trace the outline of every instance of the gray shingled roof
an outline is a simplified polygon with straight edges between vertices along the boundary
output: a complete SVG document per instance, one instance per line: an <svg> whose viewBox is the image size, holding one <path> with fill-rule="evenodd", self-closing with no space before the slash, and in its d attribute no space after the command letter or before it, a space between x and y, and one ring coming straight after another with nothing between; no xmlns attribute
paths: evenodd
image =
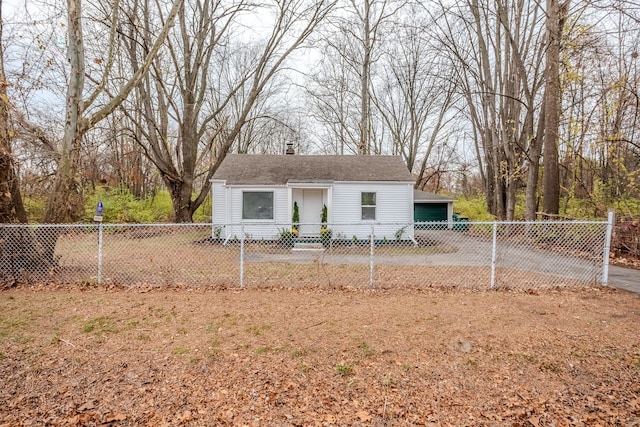
<svg viewBox="0 0 640 427"><path fill-rule="evenodd" d="M331 155L260 155L228 154L212 178L225 181L229 185L284 185L288 182L315 182L352 181L413 182L413 178L403 161L397 156Z"/></svg>
<svg viewBox="0 0 640 427"><path fill-rule="evenodd" d="M423 203L454 202L456 199L432 193L426 192L419 190L414 190L414 203Z"/></svg>

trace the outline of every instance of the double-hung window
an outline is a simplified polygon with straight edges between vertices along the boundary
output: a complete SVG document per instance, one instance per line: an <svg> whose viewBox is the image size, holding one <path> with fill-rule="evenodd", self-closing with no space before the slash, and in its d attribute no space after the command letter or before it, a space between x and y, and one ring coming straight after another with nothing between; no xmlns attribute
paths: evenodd
<svg viewBox="0 0 640 427"><path fill-rule="evenodd" d="M376 220L376 192L361 192L361 220Z"/></svg>
<svg viewBox="0 0 640 427"><path fill-rule="evenodd" d="M273 213L274 212L273 205L273 192L269 191L243 191L242 218L244 220L274 220Z"/></svg>

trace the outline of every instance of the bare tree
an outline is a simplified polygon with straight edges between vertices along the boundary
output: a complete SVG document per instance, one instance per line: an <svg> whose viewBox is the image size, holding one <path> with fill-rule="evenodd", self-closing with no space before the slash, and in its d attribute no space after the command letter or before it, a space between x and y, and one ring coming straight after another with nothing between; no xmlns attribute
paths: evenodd
<svg viewBox="0 0 640 427"><path fill-rule="evenodd" d="M424 30L429 26L424 20L416 18L416 11L410 7L403 15L408 15L407 20L396 24L396 30L383 47L385 54L380 60L382 70L373 89L373 102L382 120L382 124L391 136L391 153L402 157L410 171L416 171L418 176L416 187L424 187L423 177L432 151L437 143L444 137L443 131L449 123L456 119L456 113L452 108L455 98L454 87L451 80L445 77L449 74L448 66L429 44L429 32Z"/></svg>
<svg viewBox="0 0 640 427"><path fill-rule="evenodd" d="M489 211L500 218L514 219L517 189L522 185L524 165L530 142L535 136L535 125L538 95L541 84L542 36L540 21L540 7L534 2L517 2L508 0L496 2L482 2L478 0L470 0L458 6L441 6L440 15L433 20L438 24L441 45L452 62L457 86L465 100L467 113L472 123L481 174L483 178Z"/></svg>
<svg viewBox="0 0 640 427"><path fill-rule="evenodd" d="M254 120L255 108L267 88L292 53L300 48L333 7L333 3L328 1L286 0L257 6L242 2L231 4L209 0L193 0L185 3L178 15L178 32L167 41L167 47L155 61L152 73L137 86L137 95L144 112L138 125L143 129L140 144L144 147L145 153L158 169L172 199L175 222L190 222L195 211L207 197L210 189L210 179L247 124ZM132 9L127 34L123 34L132 67L137 69L140 53L154 32L150 30L153 18L144 14L142 9ZM270 26L269 33L257 35L263 39L260 45L249 46L234 35L240 14L261 13L274 19L265 19L265 24ZM144 19L143 32L138 31L137 21L141 15ZM242 61L231 62L233 55L242 57ZM171 123L176 123L176 129L172 129Z"/></svg>
<svg viewBox="0 0 640 427"><path fill-rule="evenodd" d="M560 186L558 158L558 141L561 103L560 74L560 48L562 31L570 1L566 0L561 6L558 0L546 0L546 35L547 42L544 97L544 148L543 211L548 214L558 215L559 211Z"/></svg>
<svg viewBox="0 0 640 427"><path fill-rule="evenodd" d="M302 129L300 117L304 109L296 99L298 94L296 85L292 79L296 74L283 72L275 75L265 87L254 103L251 113L243 127L238 134L233 146L233 151L239 154L257 153L266 154L281 154L285 152L288 143L293 144L296 153L304 153L305 147L301 140ZM239 117L250 94L248 85L246 85L237 91L228 104L227 113L231 117ZM228 67L237 70L241 70L246 67L245 57L229 56L230 63ZM249 51L258 47L254 45L241 50ZM249 56L255 59L255 54ZM223 92L217 89L218 94ZM297 62L294 58L292 62Z"/></svg>
<svg viewBox="0 0 640 427"><path fill-rule="evenodd" d="M85 74L87 73L85 61L85 50L82 21L82 0L67 0L68 16L67 24L68 30L68 56L70 64L70 71L66 99L65 127L60 149L60 159L53 188L44 214L43 223L57 223L75 219L82 210L80 193L76 183L82 138L93 126L113 112L126 98L147 72L156 54L162 45L182 4L182 0L177 0L168 14L165 24L159 33L154 43L149 49L143 64L135 73L104 105L92 112L90 108L106 88L115 54L115 32L118 25L118 14L119 0L115 2L111 25L111 39L104 73L100 82L86 99Z"/></svg>
<svg viewBox="0 0 640 427"><path fill-rule="evenodd" d="M598 217L606 215L606 209L615 204L623 212L630 215L634 210L634 199L639 195L636 177L640 160L637 141L638 123L638 84L639 80L637 47L640 37L638 32L640 21L633 18L633 9L620 10L619 6L628 4L622 0L608 3L604 2L589 5L577 4L565 12L560 4L561 19L566 19L562 29L560 70L562 111L557 141L560 195L560 212L567 212L571 215L592 215Z"/></svg>
<svg viewBox="0 0 640 427"><path fill-rule="evenodd" d="M7 93L7 81L4 68L3 28L2 13L2 0L0 0L0 223L27 222L26 212L23 205L17 176L15 170L10 138L9 119L9 99Z"/></svg>
<svg viewBox="0 0 640 427"><path fill-rule="evenodd" d="M380 46L387 27L393 25L391 20L406 3L401 0L367 0L361 1L349 0L343 3L340 12L333 20L323 41L326 47L324 51L325 62L329 67L322 70L316 75L315 82L319 87L310 91L317 99L319 114L329 120L327 124L340 142L340 152L344 152L344 147L351 148L352 140L357 136L357 154L380 154L381 145L374 142L375 130L372 121L373 114L372 103L373 68L382 53ZM357 124L352 123L354 114L357 114ZM333 90L338 90L339 94L331 95Z"/></svg>
<svg viewBox="0 0 640 427"><path fill-rule="evenodd" d="M357 154L359 150L360 137L359 126L359 92L355 84L350 63L344 55L326 55L317 65L318 72L311 76L311 80L305 88L310 98L311 117L318 122L317 128L324 131L321 135L317 144L321 152L344 155L350 153Z"/></svg>

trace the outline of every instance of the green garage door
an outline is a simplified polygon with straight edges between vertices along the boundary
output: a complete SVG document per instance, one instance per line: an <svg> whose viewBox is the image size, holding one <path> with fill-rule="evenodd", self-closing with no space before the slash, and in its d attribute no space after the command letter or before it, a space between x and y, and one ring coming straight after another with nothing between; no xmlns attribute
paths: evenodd
<svg viewBox="0 0 640 427"><path fill-rule="evenodd" d="M416 203L414 206L414 221L417 222L445 221L447 221L447 203L428 203L420 204Z"/></svg>

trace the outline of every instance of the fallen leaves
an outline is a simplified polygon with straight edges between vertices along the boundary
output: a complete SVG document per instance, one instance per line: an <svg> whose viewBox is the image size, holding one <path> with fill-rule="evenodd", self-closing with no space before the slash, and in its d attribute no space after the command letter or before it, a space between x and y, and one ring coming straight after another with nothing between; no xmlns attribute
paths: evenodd
<svg viewBox="0 0 640 427"><path fill-rule="evenodd" d="M490 292L385 290L372 292L328 291L220 291L199 293L183 291L133 293L121 290L41 290L36 291L14 290L0 293L0 425L103 426L177 426L223 425L270 426L506 425L531 426L631 425L640 423L640 339L636 331L640 316L640 300L633 295L609 290L540 291L533 295L522 292ZM112 328L97 341L93 333L83 331L87 319L110 318ZM349 366L349 375L342 375L335 367Z"/></svg>
<svg viewBox="0 0 640 427"><path fill-rule="evenodd" d="M366 423L370 422L372 419L371 415L366 411L362 410L356 412L356 415L361 422Z"/></svg>

